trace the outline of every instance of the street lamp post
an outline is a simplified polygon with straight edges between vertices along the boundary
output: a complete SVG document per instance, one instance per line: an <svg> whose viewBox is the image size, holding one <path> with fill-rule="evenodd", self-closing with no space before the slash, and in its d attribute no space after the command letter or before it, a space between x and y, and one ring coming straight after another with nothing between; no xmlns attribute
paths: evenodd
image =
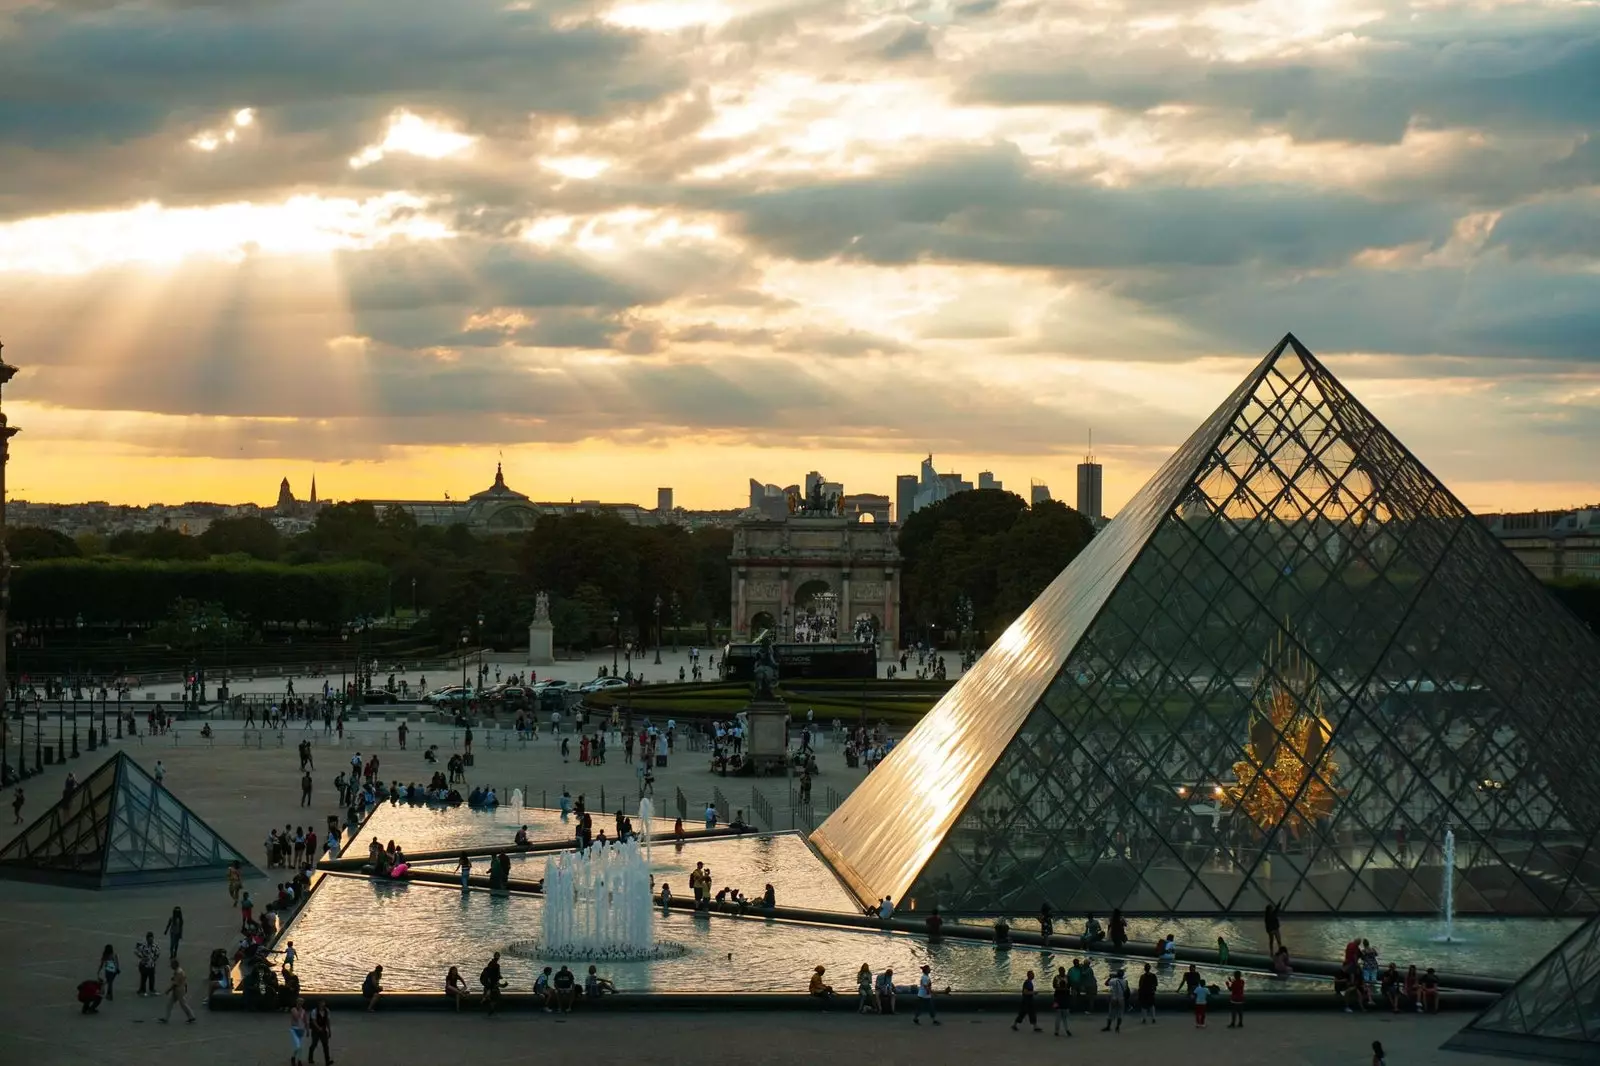
<svg viewBox="0 0 1600 1066"><path fill-rule="evenodd" d="M410 579L412 599L413 613L412 621L415 623L418 617L417 606L417 579L414 577Z"/></svg>
<svg viewBox="0 0 1600 1066"><path fill-rule="evenodd" d="M223 615L219 621L219 626L222 636L222 678L219 688L219 699L226 699L228 695L229 678L228 673L228 639L230 631L230 622L227 616Z"/></svg>
<svg viewBox="0 0 1600 1066"><path fill-rule="evenodd" d="M341 675L340 698L341 707L348 707L348 701L349 691L346 670L347 662L341 654L340 658L341 666ZM349 628L346 626L341 628L341 642L349 642Z"/></svg>
<svg viewBox="0 0 1600 1066"><path fill-rule="evenodd" d="M613 628L613 666L611 674L613 677L617 676L618 666L618 649L620 641L619 613L613 609L611 620Z"/></svg>
<svg viewBox="0 0 1600 1066"><path fill-rule="evenodd" d="M484 658L484 641L483 632L485 619L481 611L476 617L478 649L478 682L476 689L481 692L485 687L487 670Z"/></svg>
<svg viewBox="0 0 1600 1066"><path fill-rule="evenodd" d="M676 591L672 595L672 613L674 624L674 635L673 654L677 655L680 636L679 631L681 627L681 609L679 595Z"/></svg>
<svg viewBox="0 0 1600 1066"><path fill-rule="evenodd" d="M654 664L661 665L660 647L662 638L661 627L661 619L662 599L658 594L654 600L654 606L656 629Z"/></svg>
<svg viewBox="0 0 1600 1066"><path fill-rule="evenodd" d="M470 630L463 625L460 635L460 639L462 648L461 655L462 687L462 711L466 710L467 702L466 648L470 639Z"/></svg>
<svg viewBox="0 0 1600 1066"><path fill-rule="evenodd" d="M75 676L72 687L72 723L73 727L70 757L75 759L80 757L77 718L82 670L82 663L77 662L74 671ZM73 658L81 660L82 646L83 620L80 613L75 618L76 646L78 654Z"/></svg>

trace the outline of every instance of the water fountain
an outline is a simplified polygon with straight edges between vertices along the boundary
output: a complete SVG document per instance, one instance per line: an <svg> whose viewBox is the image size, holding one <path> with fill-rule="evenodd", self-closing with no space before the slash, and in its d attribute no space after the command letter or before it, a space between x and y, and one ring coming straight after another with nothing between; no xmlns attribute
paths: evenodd
<svg viewBox="0 0 1600 1066"><path fill-rule="evenodd" d="M545 862L540 940L513 942L507 949L511 955L548 960L645 961L677 957L687 952L682 944L655 940L649 865L641 842L636 840L552 855Z"/></svg>
<svg viewBox="0 0 1600 1066"><path fill-rule="evenodd" d="M653 801L648 797L641 797L639 805L639 835L643 845L646 862L651 858Z"/></svg>
<svg viewBox="0 0 1600 1066"><path fill-rule="evenodd" d="M517 788L512 791L509 803L510 808L516 815L520 816L524 806L524 797L521 788Z"/></svg>
<svg viewBox="0 0 1600 1066"><path fill-rule="evenodd" d="M1446 828L1444 835L1442 857L1441 886L1440 896L1443 933L1439 940L1448 943L1454 941L1454 912L1453 885L1455 873L1455 838L1452 830Z"/></svg>

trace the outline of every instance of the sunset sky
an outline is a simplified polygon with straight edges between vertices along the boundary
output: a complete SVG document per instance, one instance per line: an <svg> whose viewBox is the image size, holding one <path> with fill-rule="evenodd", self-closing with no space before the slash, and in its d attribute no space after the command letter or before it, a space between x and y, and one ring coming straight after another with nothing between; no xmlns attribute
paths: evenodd
<svg viewBox="0 0 1600 1066"><path fill-rule="evenodd" d="M22 371L5 393L15 438L8 491L30 501L272 501L281 476L335 498L460 496L487 486L502 453L509 483L536 498L653 502L659 484L689 507L738 506L749 477L786 484L817 468L852 491L886 492L926 454L973 479L985 467L1022 492L1035 476L1067 498L1091 428L1114 511L1283 332L1292 330L1475 510L1600 502L1600 6L1593 2L1054 0L0 0L0 342Z"/></svg>

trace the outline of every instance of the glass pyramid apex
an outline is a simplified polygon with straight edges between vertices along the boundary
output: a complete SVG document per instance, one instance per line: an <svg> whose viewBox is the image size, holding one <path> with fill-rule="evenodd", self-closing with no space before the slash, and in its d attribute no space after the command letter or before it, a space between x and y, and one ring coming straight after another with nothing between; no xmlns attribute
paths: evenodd
<svg viewBox="0 0 1600 1066"><path fill-rule="evenodd" d="M1435 913L1447 878L1462 913L1592 913L1600 896L1600 876L1587 860L1600 822L1599 768L1587 766L1584 723L1600 713L1600 645L1292 335L1285 337L811 839L865 905L889 895L906 909L1030 913L1047 900L1057 909L1212 914L1279 904L1289 912Z"/></svg>
<svg viewBox="0 0 1600 1066"><path fill-rule="evenodd" d="M0 851L0 878L91 888L205 879L219 876L232 862L240 862L245 877L259 874L250 862L124 752L119 752L95 769L71 795L57 802Z"/></svg>

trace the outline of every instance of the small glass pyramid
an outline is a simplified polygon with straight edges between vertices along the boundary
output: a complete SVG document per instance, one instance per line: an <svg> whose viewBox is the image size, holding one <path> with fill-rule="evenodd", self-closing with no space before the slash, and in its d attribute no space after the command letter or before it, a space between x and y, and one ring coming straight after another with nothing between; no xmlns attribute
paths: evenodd
<svg viewBox="0 0 1600 1066"><path fill-rule="evenodd" d="M1510 990L1443 1045L1446 1049L1489 1053L1503 1056L1561 1062L1593 1062L1600 1057L1600 919L1592 919L1581 926L1517 981Z"/></svg>
<svg viewBox="0 0 1600 1066"><path fill-rule="evenodd" d="M91 888L205 879L218 876L234 861L239 861L246 877L258 872L245 858L126 754L119 752L96 769L69 797L59 801L0 852L0 878Z"/></svg>
<svg viewBox="0 0 1600 1066"><path fill-rule="evenodd" d="M1595 913L1600 871L1592 851L1600 825L1600 769L1588 737L1600 715L1600 643L1292 336L1287 335L927 717L812 835L812 841L865 905L890 895L902 909L1025 914L1048 902L1058 910L1201 916L1278 906L1297 913L1437 914L1448 881L1459 914L1564 915Z"/></svg>

